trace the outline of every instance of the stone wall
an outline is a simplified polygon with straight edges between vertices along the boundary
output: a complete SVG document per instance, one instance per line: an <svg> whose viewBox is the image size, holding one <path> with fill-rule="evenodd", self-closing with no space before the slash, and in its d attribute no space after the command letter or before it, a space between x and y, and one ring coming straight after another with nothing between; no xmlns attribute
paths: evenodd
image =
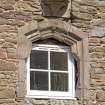
<svg viewBox="0 0 105 105"><path fill-rule="evenodd" d="M90 104L95 105L104 105L105 103L105 35L104 37L105 33L105 1L103 0L73 0L72 3L72 20L71 18L72 25L73 25L81 29L86 32L88 32L90 36L89 39L89 53L90 71Z"/></svg>
<svg viewBox="0 0 105 105"><path fill-rule="evenodd" d="M58 18L64 21L70 21L72 25L78 28L78 29L82 29L85 32L89 33L89 52L90 72L90 99L88 103L84 100L78 101L70 101L64 100L66 101L60 100L44 100L26 99L28 98L21 99L17 98L16 87L18 79L17 74L17 69L18 61L16 58L17 38L18 28L25 25L30 23L33 20L40 21L49 17L43 17L42 14L41 4L40 4L39 0L0 0L0 105L76 105L80 104L81 105L84 103L87 105L104 105L105 103L105 35L105 1L103 0L72 0L71 5L72 3L71 10L71 18L65 18Z"/></svg>

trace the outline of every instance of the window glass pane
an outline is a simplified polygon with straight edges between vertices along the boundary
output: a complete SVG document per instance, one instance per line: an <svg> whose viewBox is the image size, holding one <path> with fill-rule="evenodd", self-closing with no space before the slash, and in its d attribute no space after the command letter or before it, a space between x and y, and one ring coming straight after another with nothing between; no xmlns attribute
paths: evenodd
<svg viewBox="0 0 105 105"><path fill-rule="evenodd" d="M68 91L68 74L64 73L51 73L51 90L54 91Z"/></svg>
<svg viewBox="0 0 105 105"><path fill-rule="evenodd" d="M48 52L46 51L44 51L32 50L30 57L30 68L33 69L48 69Z"/></svg>
<svg viewBox="0 0 105 105"><path fill-rule="evenodd" d="M50 64L51 70L60 70L67 71L68 69L67 55L67 53L65 52L51 52L50 55Z"/></svg>
<svg viewBox="0 0 105 105"><path fill-rule="evenodd" d="M44 72L34 71L30 71L30 89L33 90L48 90L48 72Z"/></svg>

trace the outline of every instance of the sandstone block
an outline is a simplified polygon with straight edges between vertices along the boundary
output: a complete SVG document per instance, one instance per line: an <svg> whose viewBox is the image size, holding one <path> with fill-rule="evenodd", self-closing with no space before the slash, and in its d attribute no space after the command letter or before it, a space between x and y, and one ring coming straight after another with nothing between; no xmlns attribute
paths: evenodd
<svg viewBox="0 0 105 105"><path fill-rule="evenodd" d="M26 25L25 24L25 22L21 20L15 19L10 19L12 20L8 20L6 24L9 25L18 26L18 27Z"/></svg>
<svg viewBox="0 0 105 105"><path fill-rule="evenodd" d="M96 79L91 79L90 84L92 87L98 87L99 86L100 87L105 85L105 81L99 81L97 80L96 82Z"/></svg>
<svg viewBox="0 0 105 105"><path fill-rule="evenodd" d="M105 9L104 6L98 6L97 8L99 12L104 13L105 13Z"/></svg>
<svg viewBox="0 0 105 105"><path fill-rule="evenodd" d="M0 44L4 43L6 41L4 39L0 39Z"/></svg>
<svg viewBox="0 0 105 105"><path fill-rule="evenodd" d="M17 57L16 53L7 53L7 57L11 59L16 59Z"/></svg>
<svg viewBox="0 0 105 105"><path fill-rule="evenodd" d="M7 19L13 19L14 17L13 11L10 11L6 12L0 13L0 17Z"/></svg>
<svg viewBox="0 0 105 105"><path fill-rule="evenodd" d="M1 91L0 92L0 99L6 99L9 98L7 99L15 98L15 92L14 88L8 88L6 89L5 89Z"/></svg>
<svg viewBox="0 0 105 105"><path fill-rule="evenodd" d="M14 3L15 5L15 0L0 0L0 7L4 9L9 10L13 9Z"/></svg>
<svg viewBox="0 0 105 105"><path fill-rule="evenodd" d="M0 48L0 59L4 59L5 58L6 59L7 58L7 54L6 49Z"/></svg>
<svg viewBox="0 0 105 105"><path fill-rule="evenodd" d="M2 48L16 48L16 45L12 43L8 42L6 42L2 44Z"/></svg>
<svg viewBox="0 0 105 105"><path fill-rule="evenodd" d="M15 104L11 104L14 103L14 99L0 99L0 105L17 105Z"/></svg>
<svg viewBox="0 0 105 105"><path fill-rule="evenodd" d="M96 14L97 10L95 7L86 5L81 5L81 6L77 3L73 2L72 7L72 11L75 12L79 12L92 14Z"/></svg>
<svg viewBox="0 0 105 105"><path fill-rule="evenodd" d="M15 71L16 69L16 65L13 63L9 61L1 60L0 61L0 71L5 71L3 70L8 71Z"/></svg>
<svg viewBox="0 0 105 105"><path fill-rule="evenodd" d="M105 72L104 68L95 68L95 73L97 74L101 74L105 73Z"/></svg>
<svg viewBox="0 0 105 105"><path fill-rule="evenodd" d="M89 6L87 5L91 6L95 6L96 7L101 6L105 6L105 1L101 1L101 2L97 0L91 1L93 0L84 0L86 1L82 0L75 0L73 1L81 5L84 5Z"/></svg>
<svg viewBox="0 0 105 105"><path fill-rule="evenodd" d="M94 52L90 54L90 58L105 58L105 53L103 52ZM99 50L98 49L98 51L99 51Z"/></svg>
<svg viewBox="0 0 105 105"><path fill-rule="evenodd" d="M15 26L7 25L1 25L0 28L0 33L7 33L5 32L12 33L16 33L17 32L17 28Z"/></svg>
<svg viewBox="0 0 105 105"><path fill-rule="evenodd" d="M104 61L98 62L99 61L95 62L90 62L91 67L98 68L105 68L105 62Z"/></svg>
<svg viewBox="0 0 105 105"><path fill-rule="evenodd" d="M18 40L8 37L7 38L6 36L5 41L12 43L15 43L16 45L17 41Z"/></svg>
<svg viewBox="0 0 105 105"><path fill-rule="evenodd" d="M92 15L91 15L87 13L74 12L72 12L73 17L76 17L74 18L85 20L90 21L92 19Z"/></svg>
<svg viewBox="0 0 105 105"><path fill-rule="evenodd" d="M28 21L32 20L32 13L31 12L17 11L5 11L7 12L0 13L0 17L7 19L14 19L21 20Z"/></svg>
<svg viewBox="0 0 105 105"><path fill-rule="evenodd" d="M105 81L105 74L104 73L102 74L93 74L91 77L91 78L96 79L99 81Z"/></svg>
<svg viewBox="0 0 105 105"><path fill-rule="evenodd" d="M7 52L10 53L16 53L16 48L7 48Z"/></svg>
<svg viewBox="0 0 105 105"><path fill-rule="evenodd" d="M40 15L41 11L41 7L38 2L37 0L35 1L20 1L16 2L15 6L15 10L19 11L21 11L19 10L24 11L37 12L37 15L39 13Z"/></svg>
<svg viewBox="0 0 105 105"><path fill-rule="evenodd" d="M89 51L90 53L94 52L98 52L101 56L103 52L103 56L104 55L105 49L105 47L97 46L96 47L90 48Z"/></svg>
<svg viewBox="0 0 105 105"><path fill-rule="evenodd" d="M105 27L102 27L96 26L92 28L91 33L92 36L100 36L101 37L105 35Z"/></svg>
<svg viewBox="0 0 105 105"><path fill-rule="evenodd" d="M97 91L96 97L97 101L105 102L105 91L99 91L98 93Z"/></svg>
<svg viewBox="0 0 105 105"><path fill-rule="evenodd" d="M101 40L101 44L105 44L105 38L104 36Z"/></svg>

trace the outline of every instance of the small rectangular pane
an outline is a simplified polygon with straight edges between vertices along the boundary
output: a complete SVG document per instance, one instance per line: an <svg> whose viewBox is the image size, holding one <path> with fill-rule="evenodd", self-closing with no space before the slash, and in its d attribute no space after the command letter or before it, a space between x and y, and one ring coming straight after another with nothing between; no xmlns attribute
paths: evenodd
<svg viewBox="0 0 105 105"><path fill-rule="evenodd" d="M50 64L51 70L60 70L67 71L68 69L68 65L67 52L51 52L50 55Z"/></svg>
<svg viewBox="0 0 105 105"><path fill-rule="evenodd" d="M30 68L33 69L48 69L48 52L47 51L43 51L33 50L32 51L30 55Z"/></svg>
<svg viewBox="0 0 105 105"><path fill-rule="evenodd" d="M34 71L30 71L30 89L33 90L48 90L48 72L44 72Z"/></svg>
<svg viewBox="0 0 105 105"><path fill-rule="evenodd" d="M68 74L64 73L51 73L51 90L54 91L68 91Z"/></svg>

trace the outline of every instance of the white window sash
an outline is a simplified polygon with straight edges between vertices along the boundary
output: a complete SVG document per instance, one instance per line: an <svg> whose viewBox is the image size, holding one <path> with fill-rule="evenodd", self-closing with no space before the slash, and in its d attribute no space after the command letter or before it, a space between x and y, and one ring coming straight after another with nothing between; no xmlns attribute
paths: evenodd
<svg viewBox="0 0 105 105"><path fill-rule="evenodd" d="M26 97L39 98L50 98L65 99L75 99L75 75L74 64L74 60L70 52L69 48L64 46L48 45L41 45L37 44L39 45L34 45L32 49L33 50L37 50L48 51L48 70L38 69L30 69L30 57L28 57L27 62L27 93ZM30 90L30 71L40 71L47 72L49 73L48 80L49 89L48 91L34 90ZM54 51L55 53L55 51L60 52L67 52L68 56L68 71L56 70L50 70L50 51ZM69 75L68 78L68 87L69 85L68 90L69 90L68 92L58 91L50 91L51 87L50 78L51 80L50 75L51 71L52 72L67 73ZM68 52L69 50L69 54ZM61 50L58 50L59 49Z"/></svg>

